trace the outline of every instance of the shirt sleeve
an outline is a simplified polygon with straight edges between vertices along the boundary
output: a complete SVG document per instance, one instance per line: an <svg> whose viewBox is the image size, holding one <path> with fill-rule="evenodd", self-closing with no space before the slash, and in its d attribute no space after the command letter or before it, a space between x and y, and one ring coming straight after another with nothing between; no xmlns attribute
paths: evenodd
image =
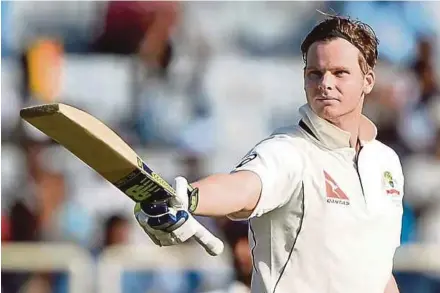
<svg viewBox="0 0 440 293"><path fill-rule="evenodd" d="M254 172L261 179L262 188L259 200L256 207L250 216L245 218L235 215L227 216L233 220L242 220L260 216L284 205L290 200L295 190L301 185L303 165L301 154L297 151L287 135L275 135L261 142L252 149L231 172L248 171Z"/></svg>
<svg viewBox="0 0 440 293"><path fill-rule="evenodd" d="M403 213L403 201L404 193L405 189L404 176L401 163L399 158L397 154L393 151L395 158L396 163L395 164L396 171L397 177L397 182L396 182L398 190L401 192L401 202L398 208L399 208L399 223L397 237L396 242L397 242L396 246L399 247L401 244L401 240Z"/></svg>

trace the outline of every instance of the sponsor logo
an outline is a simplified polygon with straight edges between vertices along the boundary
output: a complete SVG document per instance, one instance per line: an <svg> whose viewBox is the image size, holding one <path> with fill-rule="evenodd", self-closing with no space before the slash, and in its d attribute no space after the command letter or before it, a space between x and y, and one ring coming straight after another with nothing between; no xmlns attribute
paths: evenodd
<svg viewBox="0 0 440 293"><path fill-rule="evenodd" d="M115 183L116 187L120 188L122 186L126 184L133 179L139 175L141 173L137 170L135 170L125 177L121 179Z"/></svg>
<svg viewBox="0 0 440 293"><path fill-rule="evenodd" d="M161 187L167 188L171 190L173 190L173 189L164 179L154 172L152 172L151 175L154 179L155 181L161 185L163 186Z"/></svg>
<svg viewBox="0 0 440 293"><path fill-rule="evenodd" d="M385 171L383 175L384 184L386 192L387 195L394 196L400 196L400 191L396 188L397 184L395 179L393 177L391 172L389 171Z"/></svg>
<svg viewBox="0 0 440 293"><path fill-rule="evenodd" d="M127 195L137 202L140 202L149 198L152 194L161 190L154 181L152 181L147 178L143 178L140 182L139 184L135 184L131 186L124 191Z"/></svg>
<svg viewBox="0 0 440 293"><path fill-rule="evenodd" d="M257 157L257 154L254 152L252 152L246 156L242 160L236 167L237 168L239 168L243 166L253 160Z"/></svg>
<svg viewBox="0 0 440 293"><path fill-rule="evenodd" d="M350 204L349 199L345 193L339 186L333 178L325 171L324 172L323 170L325 179L326 187L326 191L327 203L332 203L344 205L348 205Z"/></svg>

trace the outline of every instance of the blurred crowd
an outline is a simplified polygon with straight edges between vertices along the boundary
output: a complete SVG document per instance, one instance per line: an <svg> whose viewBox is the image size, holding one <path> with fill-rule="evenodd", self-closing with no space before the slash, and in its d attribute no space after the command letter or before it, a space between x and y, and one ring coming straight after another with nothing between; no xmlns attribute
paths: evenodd
<svg viewBox="0 0 440 293"><path fill-rule="evenodd" d="M376 87L366 102L365 114L379 126L378 139L395 149L401 157L406 182L402 237L402 244L413 243L440 244L440 4L435 2L190 2L81 1L57 2L1 1L2 54L1 81L1 226L2 242L41 242L74 243L97 257L109 246L127 244L153 245L135 224L132 215L133 203L68 152L19 119L19 108L47 102L64 102L88 111L110 126L170 182L177 175L184 175L191 181L214 172L228 172L253 145L277 127L298 122L297 108L305 102L302 79L302 63L299 46L309 29L321 19L318 10L352 16L370 24L380 39ZM160 292L169 293L202 292L248 292L252 267L245 222L200 218L201 222L228 243L230 252L227 257L232 271L219 274L193 271L181 272L158 271L124 274L122 292ZM64 293L67 289L68 276L61 272L21 273L2 270L1 292ZM429 293L440 292L440 276L426 273L395 272L402 293L412 292Z"/></svg>

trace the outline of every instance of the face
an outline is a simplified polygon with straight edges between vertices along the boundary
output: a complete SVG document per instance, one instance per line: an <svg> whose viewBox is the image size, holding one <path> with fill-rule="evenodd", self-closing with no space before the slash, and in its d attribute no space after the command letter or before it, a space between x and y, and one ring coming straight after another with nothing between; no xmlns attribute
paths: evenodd
<svg viewBox="0 0 440 293"><path fill-rule="evenodd" d="M364 95L370 93L374 84L374 74L371 70L365 74L362 71L359 62L360 51L356 47L346 40L341 38L337 38L332 40L316 42L311 45L307 53L307 64L304 71L304 84L307 100L314 112L324 119L335 122L342 117L355 113L361 113L363 103Z"/></svg>

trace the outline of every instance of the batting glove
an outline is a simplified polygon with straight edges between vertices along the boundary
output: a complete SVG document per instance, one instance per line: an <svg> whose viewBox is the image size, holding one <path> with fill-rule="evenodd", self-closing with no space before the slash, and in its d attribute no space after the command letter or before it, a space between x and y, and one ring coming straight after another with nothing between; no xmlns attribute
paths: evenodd
<svg viewBox="0 0 440 293"><path fill-rule="evenodd" d="M194 210L197 204L198 195L198 191L196 188L188 195L188 181L183 177L176 177L175 182L176 197L172 197L165 201L157 202L152 202L146 201L135 204L134 213L136 219L139 224L154 243L159 246L168 246L178 244L186 241L196 233L196 223L189 210L189 201Z"/></svg>

